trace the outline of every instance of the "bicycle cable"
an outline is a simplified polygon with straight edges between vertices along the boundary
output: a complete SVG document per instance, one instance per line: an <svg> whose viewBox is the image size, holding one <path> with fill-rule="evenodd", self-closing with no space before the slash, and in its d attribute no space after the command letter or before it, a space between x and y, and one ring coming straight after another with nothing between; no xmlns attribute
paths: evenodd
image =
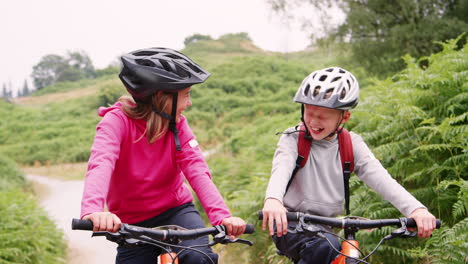
<svg viewBox="0 0 468 264"><path fill-rule="evenodd" d="M166 248L162 246L165 246L173 248L179 248L183 249L180 252L176 253L176 257L174 257L171 254L170 256L174 262L175 258L179 256L179 254L185 250L192 250L196 252L200 253L208 258L212 264L216 264L211 258L208 254L200 250L190 247L183 246L171 244L160 241L154 240L150 238L141 237L138 239L142 239L145 243L158 247L162 249L168 253L172 253ZM203 245L199 245L197 246L193 246L196 247L200 247ZM148 241L145 239L149 239L153 241Z"/></svg>
<svg viewBox="0 0 468 264"><path fill-rule="evenodd" d="M332 248L334 250L339 254L351 259L358 261L360 263L371 264L363 259L361 259L350 256L343 253L335 247L331 241L325 236L322 236L329 244ZM321 232L329 233L338 237L342 239L341 237L337 235L327 231L323 231ZM347 242L347 240L345 239L343 240L352 245L351 243ZM359 252L363 253L359 250L358 248ZM354 245L352 246L356 248Z"/></svg>

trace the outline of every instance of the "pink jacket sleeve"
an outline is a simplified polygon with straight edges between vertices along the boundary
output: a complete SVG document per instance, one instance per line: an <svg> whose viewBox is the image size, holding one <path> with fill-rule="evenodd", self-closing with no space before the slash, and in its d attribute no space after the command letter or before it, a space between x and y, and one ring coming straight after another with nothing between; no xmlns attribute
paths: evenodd
<svg viewBox="0 0 468 264"><path fill-rule="evenodd" d="M118 124L122 125L124 121L117 115L112 113L107 113L97 126L94 141L91 150L91 154L88 163L88 169L86 175L81 208L81 217L96 212L102 212L104 208L111 178L113 173L116 161L118 159L120 151L120 143L122 140L124 133L124 128Z"/></svg>

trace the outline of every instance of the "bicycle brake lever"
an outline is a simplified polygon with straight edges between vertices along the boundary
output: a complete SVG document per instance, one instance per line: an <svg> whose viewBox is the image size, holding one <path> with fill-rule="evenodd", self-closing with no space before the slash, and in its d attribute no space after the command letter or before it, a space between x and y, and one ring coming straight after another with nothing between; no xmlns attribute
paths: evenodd
<svg viewBox="0 0 468 264"><path fill-rule="evenodd" d="M391 234L386 236L386 237L383 239L388 240L398 237L404 238L409 237L415 237L417 234L417 232L412 232L407 229L405 220L404 219L400 219L401 227L391 232Z"/></svg>
<svg viewBox="0 0 468 264"><path fill-rule="evenodd" d="M137 239L130 238L126 238L120 233L114 233L106 231L101 231L99 232L93 232L92 237L99 236L105 236L107 240L114 242L122 246L132 247L137 246L138 246L145 243Z"/></svg>
<svg viewBox="0 0 468 264"><path fill-rule="evenodd" d="M218 243L221 244L239 243L245 244L250 246L254 245L252 244L254 243L248 240L240 239L231 239L227 236L221 239L215 239L213 245Z"/></svg>
<svg viewBox="0 0 468 264"><path fill-rule="evenodd" d="M242 239L235 239L230 241L233 241L230 243L238 243L245 244L250 246L254 245L252 244L254 243L248 240Z"/></svg>
<svg viewBox="0 0 468 264"><path fill-rule="evenodd" d="M321 236L321 234L319 232L323 231L321 229L313 225L310 225L306 224L303 217L300 217L299 220L299 224L295 226L297 227L290 233L303 233L307 236L310 237L317 236Z"/></svg>

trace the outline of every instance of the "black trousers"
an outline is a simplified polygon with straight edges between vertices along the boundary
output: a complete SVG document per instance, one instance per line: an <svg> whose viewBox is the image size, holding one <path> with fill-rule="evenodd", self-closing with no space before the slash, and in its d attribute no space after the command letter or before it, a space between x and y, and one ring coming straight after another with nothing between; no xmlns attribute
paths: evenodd
<svg viewBox="0 0 468 264"><path fill-rule="evenodd" d="M329 244L324 238L314 237L307 237L301 234L296 234L288 232L287 234L280 237L274 236L272 237L278 250L297 264L329 264L336 258L338 254ZM324 234L332 243L335 248L341 250L340 244L337 238L330 234ZM290 222L288 224L288 228L294 230L296 223Z"/></svg>

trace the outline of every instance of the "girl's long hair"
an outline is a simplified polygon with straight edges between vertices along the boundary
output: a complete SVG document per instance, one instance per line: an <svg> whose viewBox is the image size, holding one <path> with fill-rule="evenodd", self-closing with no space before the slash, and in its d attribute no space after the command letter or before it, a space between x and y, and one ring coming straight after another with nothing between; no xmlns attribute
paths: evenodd
<svg viewBox="0 0 468 264"><path fill-rule="evenodd" d="M127 116L134 119L142 119L147 122L145 131L140 138L135 141L136 142L140 141L145 135L149 144L153 143L164 135L168 130L169 125L169 121L153 111L151 104L140 103L135 101L132 97L128 96L122 96L117 100L122 103L122 109ZM152 97L152 104L158 109L166 113L170 113L172 104L172 94L168 93L160 92L162 93L155 93Z"/></svg>

